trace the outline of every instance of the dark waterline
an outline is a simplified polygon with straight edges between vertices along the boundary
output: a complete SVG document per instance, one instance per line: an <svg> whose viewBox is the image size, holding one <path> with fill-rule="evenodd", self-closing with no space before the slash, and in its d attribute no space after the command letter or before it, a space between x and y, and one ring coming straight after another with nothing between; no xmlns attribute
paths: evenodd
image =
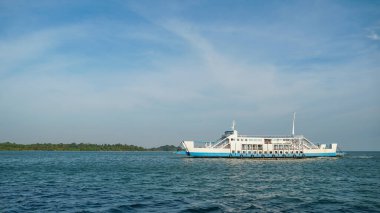
<svg viewBox="0 0 380 213"><path fill-rule="evenodd" d="M199 212L380 212L380 152L349 152L345 158L329 158L294 160L273 160L267 161L247 159L226 159L184 158L169 152L57 152L35 151L20 152L4 151L0 153L0 212Z"/></svg>

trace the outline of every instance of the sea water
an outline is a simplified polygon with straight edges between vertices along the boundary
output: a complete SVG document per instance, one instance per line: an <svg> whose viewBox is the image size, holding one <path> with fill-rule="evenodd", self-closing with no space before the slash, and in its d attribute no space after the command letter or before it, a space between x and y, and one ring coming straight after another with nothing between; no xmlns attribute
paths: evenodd
<svg viewBox="0 0 380 213"><path fill-rule="evenodd" d="M0 151L0 212L380 212L380 152L349 152L347 156L342 158L326 158L286 160L266 160L215 158L214 159L181 157L169 152L88 152Z"/></svg>

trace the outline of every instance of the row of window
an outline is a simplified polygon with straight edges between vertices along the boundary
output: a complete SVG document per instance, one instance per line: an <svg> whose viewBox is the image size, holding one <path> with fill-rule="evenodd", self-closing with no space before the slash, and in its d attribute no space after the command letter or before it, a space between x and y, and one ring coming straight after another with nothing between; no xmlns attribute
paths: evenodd
<svg viewBox="0 0 380 213"><path fill-rule="evenodd" d="M236 141L257 141L258 142L263 140L260 138L237 138ZM234 141L236 139L232 138L231 137L231 141Z"/></svg>
<svg viewBox="0 0 380 213"><path fill-rule="evenodd" d="M285 139L276 138L271 140L275 141L290 141L290 139L286 139Z"/></svg>
<svg viewBox="0 0 380 213"><path fill-rule="evenodd" d="M242 144L242 148L240 149L245 150L263 150L263 145L259 144L258 145L256 144Z"/></svg>
<svg viewBox="0 0 380 213"><path fill-rule="evenodd" d="M237 138L236 141L255 141L259 142L263 141L263 139L261 138ZM290 141L290 139L265 139L265 140L270 141ZM232 138L229 140L233 141L236 139Z"/></svg>
<svg viewBox="0 0 380 213"><path fill-rule="evenodd" d="M272 154L298 154L298 153L302 154L304 152L302 151L288 151L290 152L286 151L268 151L270 152L264 151L242 151L243 154L269 154L267 153ZM236 153L240 154L242 152L238 151ZM235 153L234 149L233 151L232 149L232 153Z"/></svg>
<svg viewBox="0 0 380 213"><path fill-rule="evenodd" d="M274 150L286 150L295 149L297 148L291 145L278 145L274 144L273 147Z"/></svg>
<svg viewBox="0 0 380 213"><path fill-rule="evenodd" d="M263 145L261 144L242 144L241 147L242 150L263 150ZM284 145L274 144L273 147L274 150L293 150L298 148L291 145Z"/></svg>

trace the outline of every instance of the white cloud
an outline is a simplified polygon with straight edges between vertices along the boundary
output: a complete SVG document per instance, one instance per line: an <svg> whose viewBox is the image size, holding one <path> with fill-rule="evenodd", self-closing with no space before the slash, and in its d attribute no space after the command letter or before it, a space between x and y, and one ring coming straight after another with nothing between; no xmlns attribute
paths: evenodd
<svg viewBox="0 0 380 213"><path fill-rule="evenodd" d="M372 40L380 40L380 36L376 33L373 31L369 33L371 34L368 35L368 39L369 38Z"/></svg>
<svg viewBox="0 0 380 213"><path fill-rule="evenodd" d="M68 40L82 38L86 35L85 25L69 25L69 26L50 28L32 32L28 34L20 35L16 35L11 38L5 38L0 41L0 73L11 72L24 72L28 66L32 66L37 63L45 63L49 57L54 57L57 53L53 50L58 47Z"/></svg>

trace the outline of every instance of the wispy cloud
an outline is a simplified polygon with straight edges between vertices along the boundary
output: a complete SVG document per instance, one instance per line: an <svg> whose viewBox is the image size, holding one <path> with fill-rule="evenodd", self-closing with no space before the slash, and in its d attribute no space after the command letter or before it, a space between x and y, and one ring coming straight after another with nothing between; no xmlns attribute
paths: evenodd
<svg viewBox="0 0 380 213"><path fill-rule="evenodd" d="M374 31L371 31L367 37L372 40L380 40L380 36Z"/></svg>

